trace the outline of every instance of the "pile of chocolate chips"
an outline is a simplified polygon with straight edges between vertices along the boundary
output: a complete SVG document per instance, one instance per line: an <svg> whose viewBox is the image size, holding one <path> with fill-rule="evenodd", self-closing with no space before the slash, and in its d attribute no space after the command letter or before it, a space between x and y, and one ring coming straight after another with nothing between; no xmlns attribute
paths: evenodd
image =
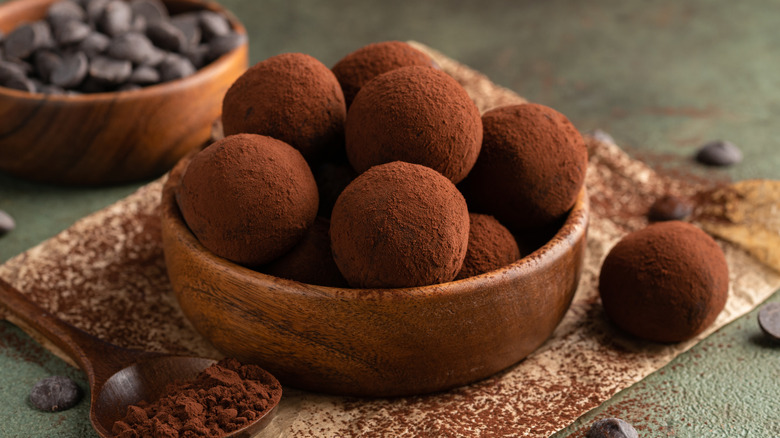
<svg viewBox="0 0 780 438"><path fill-rule="evenodd" d="M52 94L73 94L131 90L192 75L200 68L242 44L246 36L236 33L225 16L209 10L188 12L172 16L160 0L62 0L50 6L44 19L30 23L22 23L0 41L2 49L0 59L0 86L32 92Z"/></svg>

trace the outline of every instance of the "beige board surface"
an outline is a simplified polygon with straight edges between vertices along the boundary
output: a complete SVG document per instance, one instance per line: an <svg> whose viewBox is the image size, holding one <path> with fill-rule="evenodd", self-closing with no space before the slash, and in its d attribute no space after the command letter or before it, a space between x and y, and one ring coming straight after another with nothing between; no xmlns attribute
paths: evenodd
<svg viewBox="0 0 780 438"><path fill-rule="evenodd" d="M780 286L780 275L738 246L741 240L728 238L730 232L704 228L735 243L720 240L729 264L731 283L728 304L713 326L692 341L671 345L645 343L624 336L607 323L598 300L597 285L600 264L610 248L627 232L646 226L645 212L654 199L668 192L688 198L713 189L705 183L660 175L642 163L633 160L614 144L587 137L590 159L587 181L592 207L587 254L580 286L568 313L549 341L523 361L491 378L440 394L393 399L362 399L314 394L287 388L274 421L260 436L517 436L546 437L662 366L713 331L751 309ZM1 265L0 274L38 304L78 327L121 346L216 357L220 354L193 330L179 308L165 273L157 213L162 183L159 179L115 204L81 220L62 233ZM487 77L417 43L417 47L430 53L442 69L461 82L481 110L525 101L514 93L491 83ZM778 222L755 220L763 230L778 239L780 232ZM720 222L711 215L701 223ZM775 252L762 260L774 261Z"/></svg>

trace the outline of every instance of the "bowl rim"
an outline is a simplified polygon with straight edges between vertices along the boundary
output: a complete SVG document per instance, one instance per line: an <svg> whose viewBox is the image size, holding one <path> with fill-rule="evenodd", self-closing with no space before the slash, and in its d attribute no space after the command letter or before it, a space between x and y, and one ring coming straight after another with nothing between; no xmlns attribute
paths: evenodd
<svg viewBox="0 0 780 438"><path fill-rule="evenodd" d="M164 229L168 228L164 222L170 221L176 238L198 253L211 265L232 277L250 277L253 285L277 289L283 284L288 292L295 291L305 294L315 292L324 297L353 300L368 300L401 298L413 294L417 297L440 298L452 295L462 295L477 292L488 283L508 282L524 276L541 266L550 264L563 257L572 245L581 239L586 239L590 212L590 205L586 187L583 183L572 208L568 212L564 223L546 243L529 254L514 262L498 269L470 277L453 281L422 286L398 288L357 288L324 286L305 283L294 280L277 277L248 268L216 255L202 245L188 227L181 214L175 194L192 155L183 158L167 176L162 193L160 214Z"/></svg>
<svg viewBox="0 0 780 438"><path fill-rule="evenodd" d="M222 14L228 19L234 31L246 37L242 43L237 47L197 70L192 75L171 81L163 82L133 90L75 94L50 94L37 92L33 93L0 86L0 98L6 97L18 100L85 103L108 102L114 100L119 96L137 98L143 98L151 94L158 96L160 92L173 93L181 89L186 89L197 87L199 83L213 76L217 71L227 65L230 57L242 50L248 50L248 39L247 30L234 14L218 2L197 0L160 0L166 4L170 2L185 3ZM57 2L59 0L13 0L0 5L0 15L5 11L17 9L21 10L34 8Z"/></svg>

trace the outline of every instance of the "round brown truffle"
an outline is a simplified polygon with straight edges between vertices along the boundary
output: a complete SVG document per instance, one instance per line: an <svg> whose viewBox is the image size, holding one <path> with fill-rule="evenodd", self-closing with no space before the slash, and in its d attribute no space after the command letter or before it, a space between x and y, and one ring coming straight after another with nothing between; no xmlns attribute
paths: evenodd
<svg viewBox="0 0 780 438"><path fill-rule="evenodd" d="M378 76L366 84L357 95L348 113L346 129L346 148L349 161L358 172L363 172L372 166L398 160L428 166L456 183L464 178L472 168L478 156L482 139L482 124L478 110L465 91L455 80L442 71L427 67L414 66L400 68Z"/></svg>
<svg viewBox="0 0 780 438"><path fill-rule="evenodd" d="M261 271L268 274L309 284L334 287L346 287L347 283L336 265L332 255L329 234L330 220L318 216L301 241L289 252L262 268Z"/></svg>
<svg viewBox="0 0 780 438"><path fill-rule="evenodd" d="M332 69L342 88L348 109L361 87L376 76L395 69L408 66L425 66L429 67L433 65L432 61L429 56L416 49L407 43L398 41L386 41L367 45L347 55L338 62Z"/></svg>
<svg viewBox="0 0 780 438"><path fill-rule="evenodd" d="M467 278L495 270L512 263L520 258L521 254L517 243L512 233L491 216L482 214L470 213L470 226L467 252L461 269L455 279Z"/></svg>
<svg viewBox="0 0 780 438"><path fill-rule="evenodd" d="M727 298L729 281L728 268L723 252L711 237L693 225L678 221L670 221L651 225L642 230L627 235L611 250L603 263L600 276L599 289L605 312L616 325L627 332L643 339L660 342L679 342L697 335L712 323L724 307Z"/></svg>
<svg viewBox="0 0 780 438"><path fill-rule="evenodd" d="M480 155L470 174L461 187L472 210L493 215L502 223L514 231L518 229L545 225L563 216L573 205L584 182L588 159L587 150L582 137L566 117L551 108L537 104L524 104L501 107L487 112L482 116L484 136Z"/></svg>
<svg viewBox="0 0 780 438"><path fill-rule="evenodd" d="M419 165L401 162L394 162L373 167L351 182L336 201L331 218L331 244L336 264L350 285L362 288L387 288L420 286L451 281L460 270L467 250L469 227L469 217L465 200L451 181L432 169Z"/></svg>
<svg viewBox="0 0 780 438"><path fill-rule="evenodd" d="M299 53L286 53L269 58L253 66L234 82L223 99L222 116L225 134L250 133L266 135L284 141L299 150L307 160L311 160L341 146L343 139L346 108L340 85L330 69L311 56Z"/></svg>
<svg viewBox="0 0 780 438"><path fill-rule="evenodd" d="M318 196L316 184L308 165L299 152L286 143L269 137L251 134L240 134L221 139L195 155L184 173L176 196L183 218L193 233L205 247L217 255L246 266L259 266L280 256L297 244L314 221L318 206Z"/></svg>

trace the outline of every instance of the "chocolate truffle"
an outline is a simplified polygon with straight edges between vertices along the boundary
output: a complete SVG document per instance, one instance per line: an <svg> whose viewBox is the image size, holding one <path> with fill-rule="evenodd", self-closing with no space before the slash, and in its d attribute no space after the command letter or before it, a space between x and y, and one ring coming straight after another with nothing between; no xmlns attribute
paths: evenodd
<svg viewBox="0 0 780 438"><path fill-rule="evenodd" d="M519 259L521 255L517 242L511 233L492 216L480 214L470 213L470 225L467 252L461 269L455 279L467 278L498 269Z"/></svg>
<svg viewBox="0 0 780 438"><path fill-rule="evenodd" d="M464 178L476 161L482 139L482 124L478 110L465 91L455 80L442 71L427 67L414 66L400 68L378 76L366 84L357 95L348 113L346 129L346 149L349 160L356 171L363 172L372 166L398 160L428 166L456 183Z"/></svg>
<svg viewBox="0 0 780 438"><path fill-rule="evenodd" d="M319 156L327 153L329 149L340 147L343 141L346 107L340 85L330 69L311 56L299 53L286 53L269 58L253 66L236 80L227 92L223 101L222 116L225 134L250 133L266 135L284 141L299 150L307 160L312 160Z"/></svg>
<svg viewBox="0 0 780 438"><path fill-rule="evenodd" d="M346 287L347 283L341 274L332 256L329 233L330 221L322 217L317 217L314 223L309 229L301 241L289 252L260 269L264 273L309 284L336 287Z"/></svg>
<svg viewBox="0 0 780 438"><path fill-rule="evenodd" d="M711 237L693 225L678 221L668 221L654 224L624 237L608 254L602 266L599 283L599 291L606 315L621 329L640 338L660 342L679 342L697 335L712 323L724 307L727 298L729 281L728 268L723 252Z"/></svg>
<svg viewBox="0 0 780 438"><path fill-rule="evenodd" d="M408 66L424 66L431 67L433 63L429 56L416 49L407 43L398 41L386 41L367 45L349 54L340 60L332 69L342 88L347 106L349 107L362 86L377 76L395 69Z"/></svg>
<svg viewBox="0 0 780 438"><path fill-rule="evenodd" d="M186 169L176 196L183 218L193 233L205 247L217 255L246 266L260 266L285 253L298 243L315 219L318 206L318 194L316 184L308 165L299 152L286 143L269 137L251 134L240 134L227 137L214 143L194 156Z"/></svg>
<svg viewBox="0 0 780 438"><path fill-rule="evenodd" d="M336 264L350 285L362 288L387 288L420 286L451 281L460 270L467 250L469 227L469 217L465 200L451 181L428 167L402 162L393 162L373 167L356 178L340 195L333 209L331 220L331 244Z"/></svg>
<svg viewBox="0 0 780 438"><path fill-rule="evenodd" d="M480 155L472 171L460 186L472 210L493 215L503 224L514 231L518 229L545 225L563 216L574 204L584 181L588 159L586 146L581 136L567 118L553 109L543 105L529 103L502 107L486 112L482 117L484 137Z"/></svg>

